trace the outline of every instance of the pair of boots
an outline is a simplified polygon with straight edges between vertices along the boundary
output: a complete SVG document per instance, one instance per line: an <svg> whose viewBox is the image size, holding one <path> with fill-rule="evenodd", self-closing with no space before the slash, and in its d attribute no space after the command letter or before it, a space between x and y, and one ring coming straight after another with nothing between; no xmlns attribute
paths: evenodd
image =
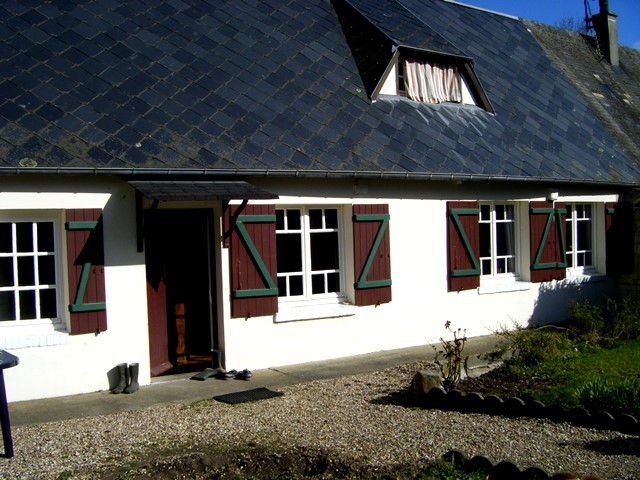
<svg viewBox="0 0 640 480"><path fill-rule="evenodd" d="M139 367L139 363L133 363L129 365L125 363L117 364L117 368L119 377L119 383L111 392L117 394L124 393L128 394L136 392L139 388L138 379Z"/></svg>

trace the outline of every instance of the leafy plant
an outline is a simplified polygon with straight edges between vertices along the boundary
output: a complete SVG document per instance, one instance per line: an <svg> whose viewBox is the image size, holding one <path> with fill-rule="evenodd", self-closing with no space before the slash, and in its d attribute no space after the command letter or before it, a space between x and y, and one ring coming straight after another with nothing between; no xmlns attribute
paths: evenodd
<svg viewBox="0 0 640 480"><path fill-rule="evenodd" d="M637 415L640 414L640 381L636 379L631 380L627 379L620 383L616 384L603 379L599 377L594 377L591 381L585 384L575 392L578 397L581 404L587 409L596 411L601 410L605 410L612 413Z"/></svg>
<svg viewBox="0 0 640 480"><path fill-rule="evenodd" d="M573 301L570 306L571 326L571 331L576 340L588 344L605 344L616 340L637 339L640 335L640 301L628 297L620 300L608 299L604 306L592 305L587 301L583 302Z"/></svg>
<svg viewBox="0 0 640 480"><path fill-rule="evenodd" d="M450 320L443 326L453 334L453 340L446 340L440 337L441 350L434 346L435 354L434 362L438 368L442 377L443 387L447 390L453 389L462 378L462 370L467 358L463 359L463 351L467 340L466 335L466 331L459 328L456 330L452 329Z"/></svg>
<svg viewBox="0 0 640 480"><path fill-rule="evenodd" d="M554 326L543 326L535 328L516 328L513 330L503 330L497 334L507 340L507 346L504 348L506 357L510 354L507 362L509 365L524 366L533 366L538 365L548 359L561 354L566 354L574 350L573 345L567 334L566 329Z"/></svg>

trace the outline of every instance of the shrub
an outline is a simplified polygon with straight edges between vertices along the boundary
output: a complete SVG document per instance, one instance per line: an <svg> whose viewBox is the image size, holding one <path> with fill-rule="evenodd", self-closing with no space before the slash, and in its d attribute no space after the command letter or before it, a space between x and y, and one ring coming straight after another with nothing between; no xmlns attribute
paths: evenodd
<svg viewBox="0 0 640 480"><path fill-rule="evenodd" d="M619 384L614 384L602 379L599 377L593 377L595 378L575 391L580 403L586 408L594 411L603 410L617 414L627 414L636 415L640 414L640 380L636 379L626 380Z"/></svg>
<svg viewBox="0 0 640 480"><path fill-rule="evenodd" d="M590 344L596 344L614 340L637 339L640 335L640 301L628 297L621 300L608 299L605 306L592 305L587 301L583 302L573 301L570 306L571 326L571 332L577 340Z"/></svg>
<svg viewBox="0 0 640 480"><path fill-rule="evenodd" d="M453 334L453 340L446 340L440 337L441 347L440 351L434 345L435 355L434 362L440 371L442 378L443 387L447 390L454 388L462 378L462 369L465 362L462 355L466 341L466 331L459 328L456 330L451 329L451 321L445 322L445 328Z"/></svg>
<svg viewBox="0 0 640 480"><path fill-rule="evenodd" d="M533 366L538 365L544 361L557 355L564 354L573 350L573 344L566 334L566 330L558 327L546 326L532 328L517 328L513 330L505 330L497 333L508 341L507 351L511 353L510 357L507 361L508 365L527 366Z"/></svg>
<svg viewBox="0 0 640 480"><path fill-rule="evenodd" d="M629 339L638 339L640 336L640 300L627 297L619 301L611 300L608 302L607 317L611 323L611 333L614 338Z"/></svg>

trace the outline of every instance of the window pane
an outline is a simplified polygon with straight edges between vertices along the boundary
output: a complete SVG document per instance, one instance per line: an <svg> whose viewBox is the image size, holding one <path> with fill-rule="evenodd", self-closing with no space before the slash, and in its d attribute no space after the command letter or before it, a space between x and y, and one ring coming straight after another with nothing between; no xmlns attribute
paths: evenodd
<svg viewBox="0 0 640 480"><path fill-rule="evenodd" d="M323 229L322 217L322 213L324 212L320 209L309 209L309 221L311 229Z"/></svg>
<svg viewBox="0 0 640 480"><path fill-rule="evenodd" d="M515 271L515 258L511 257L506 259L507 265L507 272L510 273L514 273Z"/></svg>
<svg viewBox="0 0 640 480"><path fill-rule="evenodd" d="M573 222L567 220L566 224L565 239L567 246L567 250L569 251L573 250Z"/></svg>
<svg viewBox="0 0 640 480"><path fill-rule="evenodd" d="M36 300L35 291L19 291L20 313L20 319L24 320L27 319L36 319Z"/></svg>
<svg viewBox="0 0 640 480"><path fill-rule="evenodd" d="M316 275L312 275L312 293L315 294L320 294L325 293L324 274L314 274Z"/></svg>
<svg viewBox="0 0 640 480"><path fill-rule="evenodd" d="M40 298L41 318L57 318L57 310L56 291L53 289L40 290Z"/></svg>
<svg viewBox="0 0 640 480"><path fill-rule="evenodd" d="M0 258L0 287L14 286L13 258L4 258Z"/></svg>
<svg viewBox="0 0 640 480"><path fill-rule="evenodd" d="M495 205L495 212L496 220L504 220L505 218L505 206L503 205Z"/></svg>
<svg viewBox="0 0 640 480"><path fill-rule="evenodd" d="M490 224L486 223L479 223L480 247L480 257L487 257L491 256L491 238L490 233L491 231Z"/></svg>
<svg viewBox="0 0 640 480"><path fill-rule="evenodd" d="M481 274L484 275L490 275L492 272L491 264L491 260L489 259L483 259L481 262Z"/></svg>
<svg viewBox="0 0 640 480"><path fill-rule="evenodd" d="M513 220L515 219L514 210L514 205L506 205L504 206L505 210L505 219L508 220Z"/></svg>
<svg viewBox="0 0 640 480"><path fill-rule="evenodd" d="M515 253L514 223L498 223L496 226L496 251L498 256L511 255Z"/></svg>
<svg viewBox="0 0 640 480"><path fill-rule="evenodd" d="M13 292L8 292L0 292L0 321L11 321L16 320L15 315L15 303L14 296Z"/></svg>
<svg viewBox="0 0 640 480"><path fill-rule="evenodd" d="M0 223L0 253L9 253L13 251L12 244L13 246L12 239L12 223Z"/></svg>
<svg viewBox="0 0 640 480"><path fill-rule="evenodd" d="M23 286L28 286L35 285L35 274L34 257L18 257L18 285Z"/></svg>
<svg viewBox="0 0 640 480"><path fill-rule="evenodd" d="M290 296L298 296L303 295L304 291L303 290L303 283L302 276L291 276L289 278Z"/></svg>
<svg viewBox="0 0 640 480"><path fill-rule="evenodd" d="M310 235L311 247L311 267L313 271L331 269L339 269L338 236L337 232L327 232L325 233L313 233Z"/></svg>
<svg viewBox="0 0 640 480"><path fill-rule="evenodd" d="M480 220L483 221L489 221L490 219L490 212L491 210L489 205L481 205L480 208Z"/></svg>
<svg viewBox="0 0 640 480"><path fill-rule="evenodd" d="M276 210L276 230L284 230L285 226L284 219L284 214L285 214L284 210Z"/></svg>
<svg viewBox="0 0 640 480"><path fill-rule="evenodd" d="M300 230L301 226L301 214L300 210L294 209L287 209L287 224L288 222L287 229L290 230Z"/></svg>
<svg viewBox="0 0 640 480"><path fill-rule="evenodd" d="M47 256L43 257L38 258L39 279L38 284L41 285L51 285L55 284L55 258L52 256Z"/></svg>
<svg viewBox="0 0 640 480"><path fill-rule="evenodd" d="M585 266L589 266L593 265L593 257L592 252L588 251L589 252L585 252Z"/></svg>
<svg viewBox="0 0 640 480"><path fill-rule="evenodd" d="M338 227L338 218L337 209L326 209L325 212L325 224L326 228L337 229Z"/></svg>
<svg viewBox="0 0 640 480"><path fill-rule="evenodd" d="M284 233L276 235L277 259L277 271L281 273L290 272L298 272L302 270L302 255L301 234L293 234Z"/></svg>
<svg viewBox="0 0 640 480"><path fill-rule="evenodd" d="M18 252L34 252L33 236L32 223L16 223L16 227L17 249Z"/></svg>
<svg viewBox="0 0 640 480"><path fill-rule="evenodd" d="M39 252L54 252L54 239L53 222L38 222L37 225L37 243Z"/></svg>
<svg viewBox="0 0 640 480"><path fill-rule="evenodd" d="M278 283L279 295L280 296L287 296L287 278L286 276L282 276L277 278Z"/></svg>
<svg viewBox="0 0 640 480"><path fill-rule="evenodd" d="M591 221L581 221L577 223L577 250L591 250Z"/></svg>
<svg viewBox="0 0 640 480"><path fill-rule="evenodd" d="M336 271L331 273L327 273L327 292L339 292L340 288L340 280L339 275Z"/></svg>

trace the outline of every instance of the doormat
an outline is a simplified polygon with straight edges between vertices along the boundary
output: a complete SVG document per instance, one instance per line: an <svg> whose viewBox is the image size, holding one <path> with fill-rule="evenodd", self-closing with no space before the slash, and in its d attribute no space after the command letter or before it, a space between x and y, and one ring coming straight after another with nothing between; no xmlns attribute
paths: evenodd
<svg viewBox="0 0 640 480"><path fill-rule="evenodd" d="M216 400L230 404L236 404L283 396L283 392L274 391L267 388L262 387L254 389L216 396L212 397Z"/></svg>

